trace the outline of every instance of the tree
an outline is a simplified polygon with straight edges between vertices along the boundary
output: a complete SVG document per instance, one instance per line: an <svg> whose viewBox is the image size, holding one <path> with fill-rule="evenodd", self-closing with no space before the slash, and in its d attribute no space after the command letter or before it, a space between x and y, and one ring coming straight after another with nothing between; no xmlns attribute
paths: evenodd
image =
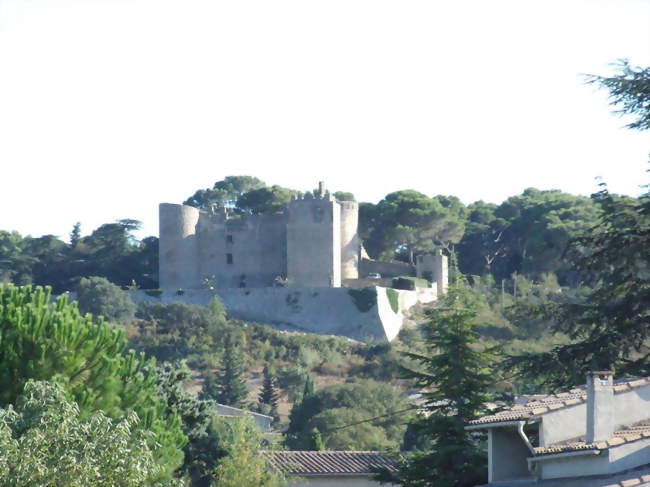
<svg viewBox="0 0 650 487"><path fill-rule="evenodd" d="M241 195L237 200L237 207L242 211L255 214L274 213L283 210L290 202L293 196L297 196L301 192L275 185L270 187L263 187L249 191Z"/></svg>
<svg viewBox="0 0 650 487"><path fill-rule="evenodd" d="M15 403L29 379L44 381L56 380L78 404L83 414L101 410L110 418L124 418L133 410L141 420L137 427L153 432L147 437L155 459L169 478L182 461L183 455L181 449L187 440L182 432L178 416L167 412L165 406L156 389L156 374L152 363L133 351L125 352L126 339L124 330L106 323L101 319L94 324L90 316L81 316L75 303L69 304L65 295L52 302L50 288L0 286L0 407Z"/></svg>
<svg viewBox="0 0 650 487"><path fill-rule="evenodd" d="M274 417L277 422L278 419L278 405L279 395L276 384L277 380L274 374L272 374L268 366L265 366L263 370L263 382L259 397L259 403L261 408L261 412L268 414Z"/></svg>
<svg viewBox="0 0 650 487"><path fill-rule="evenodd" d="M260 448L262 439L258 429L251 418L218 418L221 428L221 436L227 445L228 454L219 464L214 471L215 486L224 487L241 487L245 486L274 487L280 487L286 484L283 476L271 469L262 455Z"/></svg>
<svg viewBox="0 0 650 487"><path fill-rule="evenodd" d="M217 374L212 373L207 375L204 387L203 396L207 398L211 398L222 404L235 407L244 407L248 393L244 376L244 365L243 358L237 344L234 341L232 336L228 335L225 341L221 367Z"/></svg>
<svg viewBox="0 0 650 487"><path fill-rule="evenodd" d="M185 390L184 384L190 377L190 371L184 362L171 363L167 362L157 367L157 384L158 394L165 400L168 412L173 412L179 415L184 433L189 440L183 449L184 457L180 472L189 477L191 487L207 487L211 484L212 474L218 463L227 453L220 440L214 428L213 421L215 405L214 401L198 399Z"/></svg>
<svg viewBox="0 0 650 487"><path fill-rule="evenodd" d="M106 279L102 277L93 276L89 278L82 278L79 283L76 289L77 295L77 300L80 312L93 314L97 318L102 315L106 320L113 322L124 322L130 320L134 317L136 307L128 294L117 286Z"/></svg>
<svg viewBox="0 0 650 487"><path fill-rule="evenodd" d="M8 487L34 485L45 487L67 486L72 487L84 487L88 486L107 487L115 486L134 487L145 485L181 485L169 479L159 480L165 475L162 467L156 462L147 440L148 432L138 427L139 418L133 411L120 419L110 419L101 410L83 416L78 405L67 398L61 385L29 380L13 406L0 410L0 484Z"/></svg>
<svg viewBox="0 0 650 487"><path fill-rule="evenodd" d="M589 370L616 370L619 375L646 375L650 373L648 362L650 350L647 344L650 326L650 261L647 250L650 246L650 193L638 199L614 196L605 189L592 196L603 209L599 224L571 243L575 269L589 277L590 288L586 295L580 298L548 303L539 310L539 315L553 319L554 331L566 333L573 342L555 347L548 352L511 357L508 365L518 368L523 375L529 377L542 371L543 383L553 388L569 386L579 382Z"/></svg>
<svg viewBox="0 0 650 487"><path fill-rule="evenodd" d="M313 431L316 427L321 433L323 442L331 450L369 450L386 449L398 446L405 429L404 423L405 413L411 406L401 392L397 390L389 384L368 380L357 380L353 382L325 387L305 396L301 402L295 405L291 411L286 443L292 449L309 449L313 447Z"/></svg>
<svg viewBox="0 0 650 487"><path fill-rule="evenodd" d="M587 82L609 90L610 94L610 101L612 105L620 106L616 113L623 115L627 114L637 116L636 120L625 126L631 129L646 130L650 129L650 67L632 67L628 60L624 59L615 64L619 69L619 73L610 77L587 75Z"/></svg>
<svg viewBox="0 0 650 487"><path fill-rule="evenodd" d="M373 208L363 203L360 208L360 231L366 250L374 257L384 256L390 258L397 254L410 263L414 263L414 254L418 252L430 251L437 247L449 247L459 241L464 232L464 207L457 198L441 196L430 198L423 194L412 190L403 190L389 194Z"/></svg>
<svg viewBox="0 0 650 487"><path fill-rule="evenodd" d="M494 382L493 373L490 368L494 359L493 351L477 347L480 339L476 329L478 325L472 297L460 282L451 287L441 306L427 312L428 321L421 326L428 351L422 353L406 352L405 356L421 365L419 369L404 369L404 377L413 380L415 385L423 390L427 415L420 416L416 426L430 442L432 448L428 451L412 453L399 462L397 469L394 473L386 471L381 474L381 478L405 486L416 487L433 485L443 487L470 487L485 481L486 459L476 441L464 428L467 423L484 413L489 396L487 390Z"/></svg>
<svg viewBox="0 0 650 487"><path fill-rule="evenodd" d="M245 193L266 186L264 182L252 176L228 176L222 180L214 183L213 188L209 188L197 190L195 194L182 203L202 209L208 209L213 206L222 207L234 207L239 197Z"/></svg>
<svg viewBox="0 0 650 487"><path fill-rule="evenodd" d="M73 249L77 245L81 238L81 223L77 221L74 225L72 230L70 234L70 245Z"/></svg>
<svg viewBox="0 0 650 487"><path fill-rule="evenodd" d="M524 377L542 373L544 383L554 388L575 384L589 370L615 369L619 375L647 375L650 371L648 364L650 353L648 342L650 326L650 262L650 191L637 199L613 195L605 188L591 197L601 210L597 224L570 243L574 268L590 277L591 289L583 299L552 303L541 310L541 314L554 318L556 331L564 332L572 339L572 343L558 346L547 352L510 357L508 366L517 367ZM637 115L637 120L629 124L628 128L643 130L650 129L650 68L630 68L628 61L621 61L621 74L610 78L590 75L588 81L609 89L613 106L622 106L618 113Z"/></svg>

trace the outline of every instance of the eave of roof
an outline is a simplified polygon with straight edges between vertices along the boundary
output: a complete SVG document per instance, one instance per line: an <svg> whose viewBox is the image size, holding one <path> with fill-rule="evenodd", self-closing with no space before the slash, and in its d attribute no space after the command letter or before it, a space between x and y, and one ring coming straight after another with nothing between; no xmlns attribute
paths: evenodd
<svg viewBox="0 0 650 487"><path fill-rule="evenodd" d="M545 396L522 405L517 405L495 414L482 417L468 423L473 426L478 425L482 425L486 428L490 427L498 423L521 420L526 420L536 417L558 410L581 404L586 402L587 395L584 389L577 388L567 392ZM624 393L639 387L645 386L650 384L650 377L645 378L615 382L614 393L617 394Z"/></svg>
<svg viewBox="0 0 650 487"><path fill-rule="evenodd" d="M394 461L382 452L372 451L264 451L264 456L272 467L286 474L304 476L365 476L373 474L372 468L386 468L393 471L395 465Z"/></svg>
<svg viewBox="0 0 650 487"><path fill-rule="evenodd" d="M586 443L583 438L578 438L545 447L539 447L535 448L535 455L541 456L573 451L588 450L605 450L609 448L641 440L650 438L650 421L646 420L616 431L609 440L595 443Z"/></svg>

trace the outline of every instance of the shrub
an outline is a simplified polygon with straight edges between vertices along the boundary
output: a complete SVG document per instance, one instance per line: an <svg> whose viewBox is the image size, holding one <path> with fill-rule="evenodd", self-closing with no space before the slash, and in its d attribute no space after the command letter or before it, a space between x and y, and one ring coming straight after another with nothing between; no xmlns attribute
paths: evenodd
<svg viewBox="0 0 650 487"><path fill-rule="evenodd" d="M352 298L357 308L361 312L366 312L370 310L375 305L377 301L376 290L374 287L368 287L359 290L353 289L349 289L348 292Z"/></svg>
<svg viewBox="0 0 650 487"><path fill-rule="evenodd" d="M401 276L392 279L392 288L406 290L415 290L416 287L425 288L430 286L429 282L425 279L418 278L409 276Z"/></svg>

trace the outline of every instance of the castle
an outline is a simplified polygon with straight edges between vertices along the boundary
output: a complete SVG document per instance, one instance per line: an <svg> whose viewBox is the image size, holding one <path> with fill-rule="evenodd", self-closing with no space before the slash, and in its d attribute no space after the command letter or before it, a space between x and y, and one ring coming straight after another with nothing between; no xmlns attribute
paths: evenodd
<svg viewBox="0 0 650 487"><path fill-rule="evenodd" d="M442 284L446 279L441 257L433 255L419 256L416 270L407 264L394 263L386 265L367 259L361 263L361 248L358 233L358 203L354 201L337 201L320 182L318 190L293 199L283 212L273 214L241 215L231 218L225 208L207 211L184 205L164 203L160 205L160 256L159 269L160 287L164 289L197 289L208 286L216 288L251 288L272 287L279 283L300 287L340 287L343 282L350 282L380 269L384 276L417 274Z"/></svg>
<svg viewBox="0 0 650 487"><path fill-rule="evenodd" d="M415 266L402 262L380 262L368 258L362 248L358 233L358 204L353 201L337 201L320 182L318 190L293 199L281 212L270 214L229 215L225 207L207 211L184 205L160 203L159 273L160 295L135 290L132 297L138 300L164 302L180 301L190 304L206 305L216 293L231 317L307 332L341 335L356 339L394 339L415 304L433 302L447 290L447 258L440 253L418 256ZM391 278L397 276L414 276L427 278L434 285L409 291L391 289ZM366 288L365 298L359 298L359 288Z"/></svg>

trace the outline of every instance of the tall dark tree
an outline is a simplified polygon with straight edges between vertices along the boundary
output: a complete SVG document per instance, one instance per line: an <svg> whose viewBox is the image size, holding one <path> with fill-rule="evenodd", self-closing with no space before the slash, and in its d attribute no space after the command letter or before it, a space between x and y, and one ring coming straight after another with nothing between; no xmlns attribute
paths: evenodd
<svg viewBox="0 0 650 487"><path fill-rule="evenodd" d="M189 476L192 487L208 487L211 483L213 470L217 466L220 459L227 455L227 451L215 431L212 423L215 405L212 400L200 400L186 391L183 384L190 379L190 371L183 362L171 363L167 362L157 367L157 380L158 393L166 401L168 413L176 413L180 416L183 431L189 440L183 449L184 455L183 464L180 469L180 473Z"/></svg>
<svg viewBox="0 0 650 487"><path fill-rule="evenodd" d="M238 345L230 334L225 339L221 368L215 373L208 374L204 388L204 397L212 398L219 403L226 405L240 408L245 406L248 393L244 375L245 371L244 366L244 361Z"/></svg>
<svg viewBox="0 0 650 487"><path fill-rule="evenodd" d="M274 374L270 370L268 366L265 366L263 370L263 382L259 397L259 402L261 407L277 420L278 418L278 405L279 395L277 385L277 380Z"/></svg>
<svg viewBox="0 0 650 487"><path fill-rule="evenodd" d="M611 104L619 107L617 113L624 115L634 115L637 119L628 124L626 128L642 130L650 130L650 67L634 67L630 65L629 61L624 59L615 64L620 72L612 76L587 75L588 82L609 90Z"/></svg>
<svg viewBox="0 0 650 487"><path fill-rule="evenodd" d="M545 382L553 387L567 386L582 380L588 370L616 369L618 375L646 375L650 373L648 340L650 336L650 204L650 191L637 199L612 195L605 189L591 196L602 212L597 224L571 243L575 268L591 277L592 289L584 299L551 305L542 310L543 314L554 317L557 330L568 334L573 343L556 347L547 353L529 354L511 358L511 365L518 367L524 375L541 374ZM628 128L643 130L650 128L650 68L632 68L626 60L621 65L622 72L613 77L590 76L589 81L609 89L612 104L620 108L619 113L636 115L636 121L629 124Z"/></svg>
<svg viewBox="0 0 650 487"><path fill-rule="evenodd" d="M443 487L470 487L485 481L486 463L485 453L480 449L475 438L464 428L468 422L478 417L486 411L486 404L490 397L487 391L494 382L494 376L490 368L494 361L493 351L480 349L477 316L471 294L460 283L451 287L442 305L428 312L428 321L421 326L427 348L425 353L404 353L408 357L421 365L419 369L404 369L404 377L412 380L423 392L427 415L421 416L417 424L420 434L426 436L431 446L430 450L406 455L395 472L382 472L381 479L410 487L438 486Z"/></svg>

